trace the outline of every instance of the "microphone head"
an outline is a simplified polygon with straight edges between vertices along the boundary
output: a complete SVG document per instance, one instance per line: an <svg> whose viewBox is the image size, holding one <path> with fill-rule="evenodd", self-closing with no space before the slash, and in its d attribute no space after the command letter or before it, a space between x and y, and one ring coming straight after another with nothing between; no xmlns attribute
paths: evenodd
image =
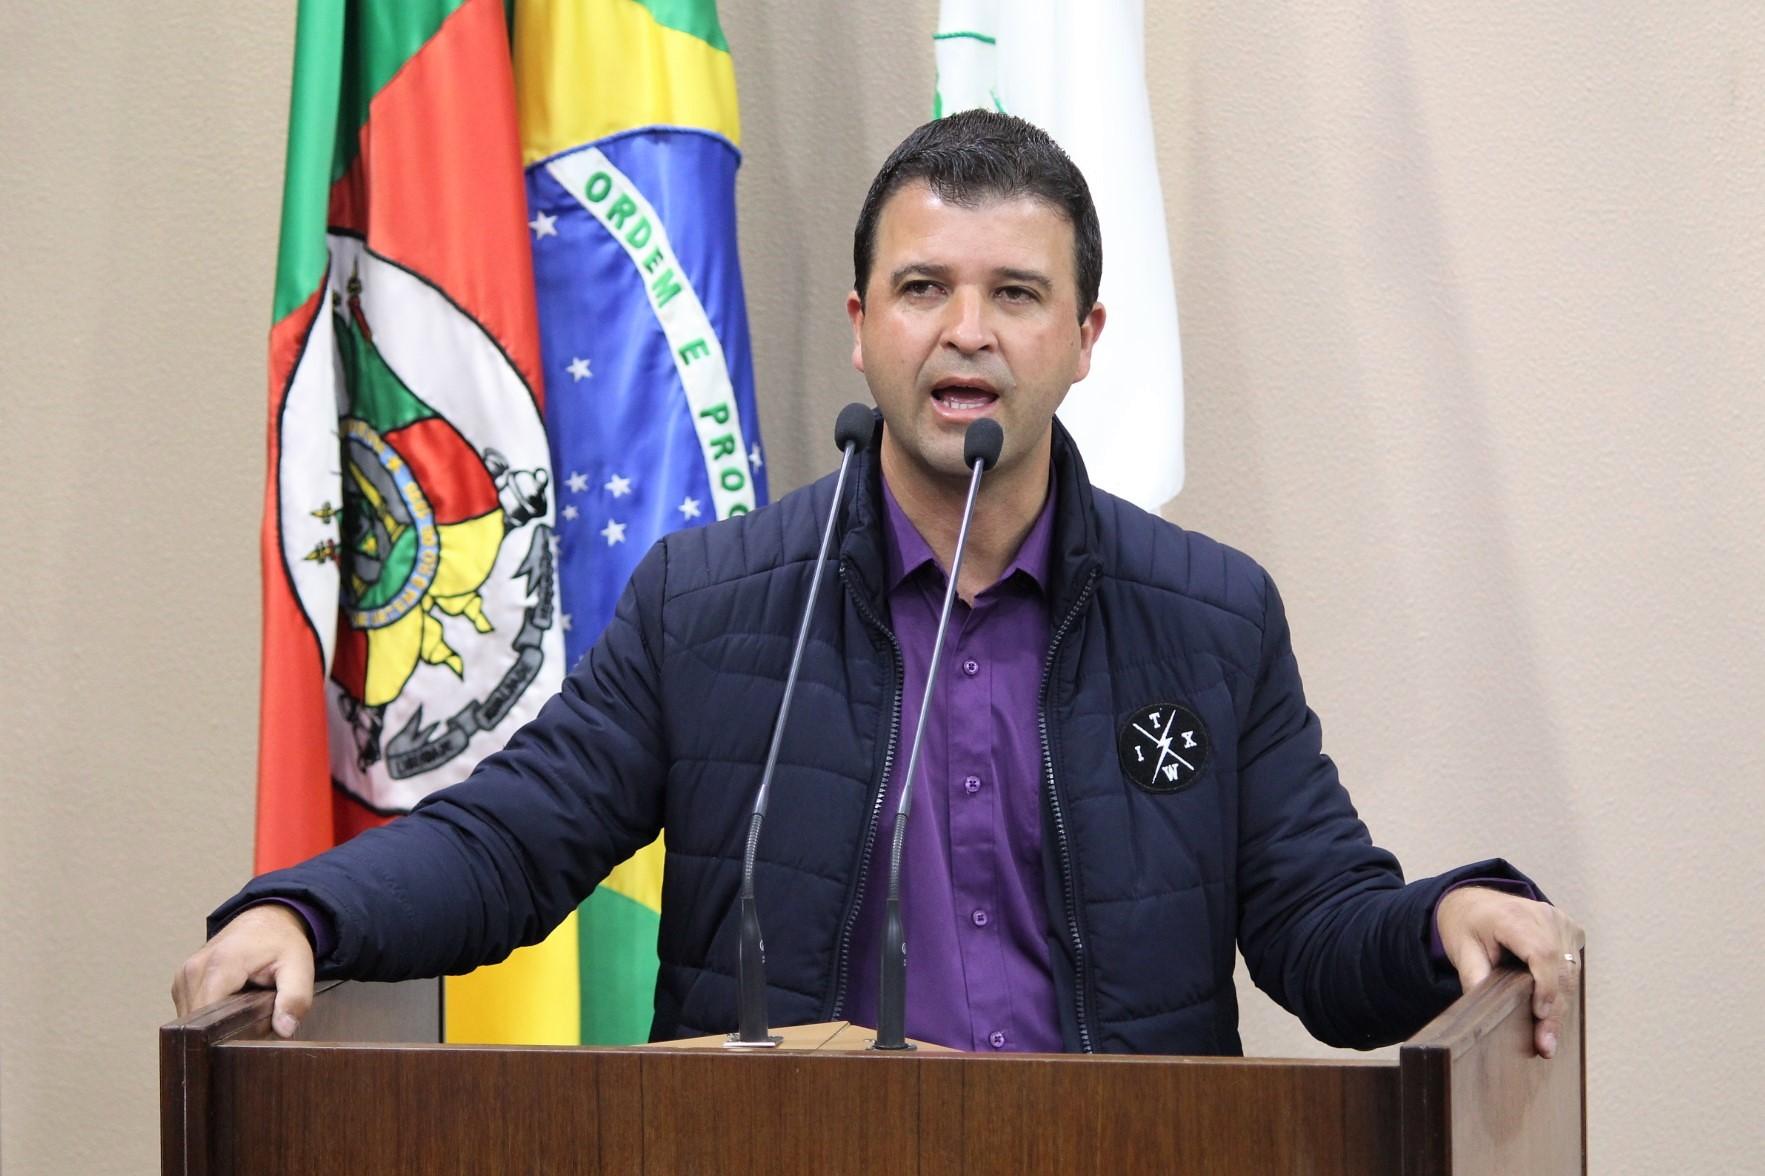
<svg viewBox="0 0 1765 1176"><path fill-rule="evenodd" d="M1004 440L1002 427L993 419L984 417L973 422L966 430L964 440L964 462L972 469L978 461L985 469L990 469L996 465L999 459Z"/></svg>
<svg viewBox="0 0 1765 1176"><path fill-rule="evenodd" d="M854 402L845 406L840 412L836 420L834 436L837 448L843 452L850 446L860 452L867 448L874 434L875 420L873 410L865 404Z"/></svg>

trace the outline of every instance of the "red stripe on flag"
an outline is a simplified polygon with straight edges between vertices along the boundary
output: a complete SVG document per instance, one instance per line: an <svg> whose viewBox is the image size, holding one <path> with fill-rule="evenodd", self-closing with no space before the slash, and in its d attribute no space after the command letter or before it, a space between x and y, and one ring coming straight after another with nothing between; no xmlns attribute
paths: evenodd
<svg viewBox="0 0 1765 1176"><path fill-rule="evenodd" d="M355 162L332 188L331 226L363 236L372 251L425 277L451 297L500 344L543 409L535 294L505 11L501 0L467 0L374 98Z"/></svg>
<svg viewBox="0 0 1765 1176"><path fill-rule="evenodd" d="M281 415L289 384L326 291L321 285L299 308L271 327L267 485L261 540L263 591L262 675L255 866L258 873L290 865L332 846L335 836L325 708L322 652L285 567L280 534L279 463Z"/></svg>
<svg viewBox="0 0 1765 1176"><path fill-rule="evenodd" d="M336 843L341 843L368 829L384 825L398 814L377 814L338 787L334 788L332 792L333 804L333 824Z"/></svg>

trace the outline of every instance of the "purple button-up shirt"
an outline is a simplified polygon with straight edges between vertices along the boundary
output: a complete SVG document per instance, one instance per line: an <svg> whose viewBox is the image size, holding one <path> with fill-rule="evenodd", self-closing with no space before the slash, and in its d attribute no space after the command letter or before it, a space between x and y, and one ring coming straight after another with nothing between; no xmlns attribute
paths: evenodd
<svg viewBox="0 0 1765 1176"><path fill-rule="evenodd" d="M1041 824L1042 751L1037 720L1041 675L1051 632L1047 588L1054 503L1052 486L1048 500L1001 578L968 605L955 601L919 763L903 856L903 917L907 947L906 1032L911 1037L964 1049L1059 1052L1062 1048L1046 935ZM860 1025L876 1025L880 947L894 819L924 687L947 577L930 549L885 484L888 605L905 664L899 747L886 790L862 906L855 921L847 1018Z"/></svg>

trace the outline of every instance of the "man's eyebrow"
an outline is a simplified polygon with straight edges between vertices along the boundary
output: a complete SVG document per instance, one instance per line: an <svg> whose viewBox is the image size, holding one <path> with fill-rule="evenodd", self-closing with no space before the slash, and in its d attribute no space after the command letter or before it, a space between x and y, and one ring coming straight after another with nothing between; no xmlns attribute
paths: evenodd
<svg viewBox="0 0 1765 1176"><path fill-rule="evenodd" d="M1046 290L1051 290L1053 284L1050 278L1039 271L1003 267L993 271L996 277L1004 280L1038 286Z"/></svg>
<svg viewBox="0 0 1765 1176"><path fill-rule="evenodd" d="M890 276L890 285L895 286L911 274L918 274L937 279L947 278L951 272L948 266L930 262L914 261L905 264L895 269Z"/></svg>
<svg viewBox="0 0 1765 1176"><path fill-rule="evenodd" d="M890 276L890 286L898 285L910 275L918 275L940 280L949 279L953 270L948 266L936 263L915 261L905 264L895 269ZM1033 285L1045 290L1053 289L1053 282L1047 275L1039 271L1000 266L991 273L995 279L1029 285Z"/></svg>

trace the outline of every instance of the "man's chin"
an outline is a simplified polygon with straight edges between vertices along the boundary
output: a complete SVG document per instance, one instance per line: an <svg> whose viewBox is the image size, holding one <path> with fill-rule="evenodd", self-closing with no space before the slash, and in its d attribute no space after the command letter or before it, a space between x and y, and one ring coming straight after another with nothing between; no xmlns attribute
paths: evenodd
<svg viewBox="0 0 1765 1176"><path fill-rule="evenodd" d="M884 442L885 455L892 448L894 460L884 466L897 475L922 479L931 482L967 482L969 472L963 461L963 437L961 433L938 429L930 436L921 435L906 441L885 431Z"/></svg>

